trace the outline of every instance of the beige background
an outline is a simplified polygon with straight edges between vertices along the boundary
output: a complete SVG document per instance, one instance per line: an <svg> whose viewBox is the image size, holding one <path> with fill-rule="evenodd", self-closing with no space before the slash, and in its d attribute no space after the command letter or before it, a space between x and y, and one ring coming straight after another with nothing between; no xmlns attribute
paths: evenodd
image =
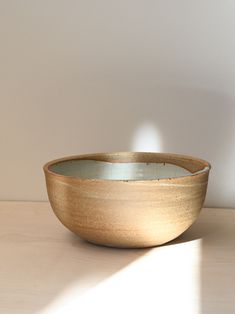
<svg viewBox="0 0 235 314"><path fill-rule="evenodd" d="M42 167L46 161L66 155L101 151L150 150L184 153L199 156L211 162L213 167L207 199L207 206L235 207L235 87L235 1L188 0L170 1L103 0L63 1L0 1L0 108L1 179L0 200L47 200Z"/></svg>

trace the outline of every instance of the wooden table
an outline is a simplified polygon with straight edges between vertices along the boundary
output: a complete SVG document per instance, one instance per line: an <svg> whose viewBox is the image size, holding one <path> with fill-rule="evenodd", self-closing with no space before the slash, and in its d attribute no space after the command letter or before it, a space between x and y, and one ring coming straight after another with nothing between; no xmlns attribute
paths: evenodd
<svg viewBox="0 0 235 314"><path fill-rule="evenodd" d="M96 246L83 241L63 227L54 215L48 203L38 202L0 202L0 314L8 314L95 313L178 313L197 314L201 313L226 314L235 313L235 210L227 209L203 209L199 219L192 227L176 240L164 246L148 249L114 249Z"/></svg>

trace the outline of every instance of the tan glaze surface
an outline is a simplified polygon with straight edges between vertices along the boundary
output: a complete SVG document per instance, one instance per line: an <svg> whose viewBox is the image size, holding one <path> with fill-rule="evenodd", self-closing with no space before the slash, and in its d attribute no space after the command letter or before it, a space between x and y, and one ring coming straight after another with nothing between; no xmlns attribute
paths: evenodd
<svg viewBox="0 0 235 314"><path fill-rule="evenodd" d="M47 163L44 167L48 194L51 205L57 217L66 227L88 241L98 244L109 246L130 248L135 247L149 247L163 244L177 237L187 229L196 220L203 205L206 193L210 165L205 161L193 157L171 154L145 153L101 153L69 157ZM171 163L182 167L193 173L208 167L207 171L194 175L176 178L134 181L88 179L84 179L60 175L50 171L50 166L58 162L72 159L84 159L113 162L147 162Z"/></svg>
<svg viewBox="0 0 235 314"><path fill-rule="evenodd" d="M235 305L234 293L235 289L235 209L203 209L197 221L180 237L164 246L148 249L115 249L92 245L84 241L64 228L54 216L49 203L31 202L0 202L0 314L81 314L100 313L104 314L117 313L143 313L154 314L158 313L205 314L213 314L234 313Z"/></svg>

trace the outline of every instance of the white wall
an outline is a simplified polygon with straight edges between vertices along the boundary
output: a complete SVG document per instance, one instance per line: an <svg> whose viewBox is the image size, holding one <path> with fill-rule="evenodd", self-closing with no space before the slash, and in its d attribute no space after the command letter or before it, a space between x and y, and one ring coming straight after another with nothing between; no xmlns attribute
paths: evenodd
<svg viewBox="0 0 235 314"><path fill-rule="evenodd" d="M0 116L1 178L0 199L23 200L46 200L46 194L42 166L46 161L66 155L90 152L136 150L157 150L190 154L206 159L213 164L206 205L212 206L235 207L235 26L235 2L227 0L222 1L197 0L160 1L154 0L86 0L18 1L0 0Z"/></svg>

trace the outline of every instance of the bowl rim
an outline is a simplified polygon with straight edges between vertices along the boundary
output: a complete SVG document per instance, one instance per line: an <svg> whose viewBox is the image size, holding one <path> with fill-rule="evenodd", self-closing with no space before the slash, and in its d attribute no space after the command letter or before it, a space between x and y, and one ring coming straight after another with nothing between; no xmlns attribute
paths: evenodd
<svg viewBox="0 0 235 314"><path fill-rule="evenodd" d="M66 180L75 180L81 182L127 182L131 183L135 182L136 183L140 182L144 183L149 182L156 182L169 181L194 177L202 175L209 172L211 168L211 164L207 161L203 159L187 155L181 154L170 153L148 152L132 152L125 151L121 152L114 152L94 153L74 155L64 157L55 159L48 162L43 166L43 170L46 175L51 175L58 178ZM183 176L165 178L138 180L114 179L108 179L88 178L84 178L76 176L70 176L57 173L49 169L53 165L63 162L74 160L93 160L106 162L110 162L110 161L91 159L95 157L110 156L122 156L128 155L130 156L139 155L149 155L163 157L169 157L179 159L184 159L189 160L203 164L204 164L204 168L189 175ZM136 163L139 161L132 161ZM185 167L179 166L183 168Z"/></svg>

